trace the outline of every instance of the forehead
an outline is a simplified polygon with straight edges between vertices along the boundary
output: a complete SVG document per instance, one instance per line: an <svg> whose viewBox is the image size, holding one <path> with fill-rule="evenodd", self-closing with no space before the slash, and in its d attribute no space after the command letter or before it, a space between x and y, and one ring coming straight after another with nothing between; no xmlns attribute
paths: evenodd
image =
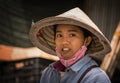
<svg viewBox="0 0 120 83"><path fill-rule="evenodd" d="M65 30L70 31L70 30L73 31L82 31L80 27L74 25L64 24L60 24L56 26L56 31L67 31Z"/></svg>

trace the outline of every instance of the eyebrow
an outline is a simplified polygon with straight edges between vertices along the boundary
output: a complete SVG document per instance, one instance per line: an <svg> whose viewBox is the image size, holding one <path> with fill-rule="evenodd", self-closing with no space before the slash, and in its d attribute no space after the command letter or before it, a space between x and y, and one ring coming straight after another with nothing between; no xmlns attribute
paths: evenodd
<svg viewBox="0 0 120 83"><path fill-rule="evenodd" d="M68 30L68 32L78 32L78 30L74 30L70 29L72 30ZM57 30L56 33L61 33L62 31Z"/></svg>

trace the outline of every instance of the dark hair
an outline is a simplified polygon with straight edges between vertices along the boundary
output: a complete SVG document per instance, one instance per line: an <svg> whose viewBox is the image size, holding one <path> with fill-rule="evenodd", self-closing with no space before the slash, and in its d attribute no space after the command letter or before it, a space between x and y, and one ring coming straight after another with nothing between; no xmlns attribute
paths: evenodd
<svg viewBox="0 0 120 83"><path fill-rule="evenodd" d="M92 33L89 31L81 27L80 28L83 32L83 34L85 38L89 36L92 36Z"/></svg>

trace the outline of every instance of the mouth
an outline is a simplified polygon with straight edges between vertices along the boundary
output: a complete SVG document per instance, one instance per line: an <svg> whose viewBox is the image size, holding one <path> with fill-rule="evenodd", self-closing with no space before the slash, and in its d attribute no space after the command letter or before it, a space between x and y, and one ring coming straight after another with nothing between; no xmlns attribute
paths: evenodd
<svg viewBox="0 0 120 83"><path fill-rule="evenodd" d="M63 54L68 53L71 49L66 47L64 48L62 48L62 50Z"/></svg>

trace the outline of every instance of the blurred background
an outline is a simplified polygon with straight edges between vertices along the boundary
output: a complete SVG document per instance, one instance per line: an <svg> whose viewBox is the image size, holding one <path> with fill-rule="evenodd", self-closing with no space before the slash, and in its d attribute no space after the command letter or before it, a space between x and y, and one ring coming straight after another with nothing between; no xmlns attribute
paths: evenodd
<svg viewBox="0 0 120 83"><path fill-rule="evenodd" d="M29 54L26 58L23 50L30 51L34 50L34 52L37 48L33 46L29 39L29 31L31 27L32 21L36 22L43 18L60 14L72 8L76 7L80 7L95 23L105 35L109 40L111 43L113 39L113 36L117 34L117 35L118 39L113 41L116 42L116 40L119 45L120 43L120 24L119 26L120 21L120 0L52 0L4 0L0 0L0 50L0 78L0 83L27 83L25 82L34 83L39 83L39 79L42 71L47 65L56 60L58 60L54 56L55 60L40 58L29 55L33 57L29 57L28 58ZM114 61L112 57L108 56L106 56L110 58L109 65L109 67L107 67L106 71L110 76L112 83L120 83L120 65L119 67L120 61L120 52L119 47L116 47L113 49L117 48L118 51L113 54L114 59ZM105 64L106 61L107 63L107 59L104 60L105 57L100 57L102 58L98 59L99 64ZM21 53L19 54L13 55L12 51L16 49L19 50L22 50L16 53ZM111 60L112 61L113 61L112 65L110 65ZM37 52L41 53L41 50ZM112 74L108 73L112 71ZM117 29L119 27L119 32ZM108 71L107 72L108 69L112 69ZM116 28L117 32L116 34ZM29 71L29 72L26 71L30 70ZM102 66L104 69L103 65ZM31 74L29 73L32 72Z"/></svg>

